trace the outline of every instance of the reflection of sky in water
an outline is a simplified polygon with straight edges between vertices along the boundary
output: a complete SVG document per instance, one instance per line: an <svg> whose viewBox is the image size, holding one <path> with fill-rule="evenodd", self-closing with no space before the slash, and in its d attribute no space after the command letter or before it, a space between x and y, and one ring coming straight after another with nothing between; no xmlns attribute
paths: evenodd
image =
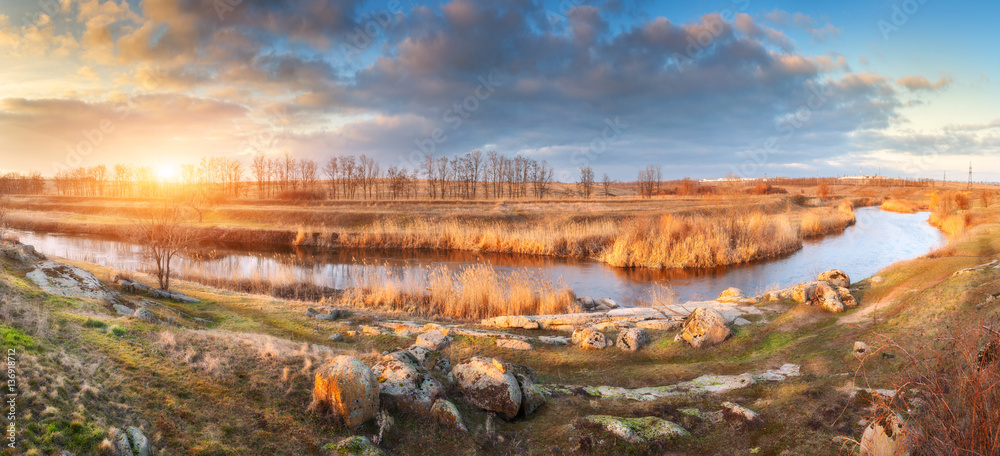
<svg viewBox="0 0 1000 456"><path fill-rule="evenodd" d="M863 279L894 262L919 256L941 245L945 238L926 222L927 214L894 214L870 207L857 210L857 224L847 229L844 234L807 242L803 249L784 258L737 267L693 270L616 269L593 262L528 256L483 254L470 252L384 252L355 250L319 251L286 248L252 252L246 249L223 247L201 251L196 256L176 259L173 267L180 275L191 274L219 277L306 282L337 288L351 287L356 277L374 274L394 281L423 283L430 272L442 267L454 272L469 264L488 263L500 271L508 272L520 269L542 274L554 281L562 279L579 295L610 297L627 304L645 296L651 285L667 282L683 300L713 298L723 289L734 285L750 294L813 279L820 272L831 268L843 269L855 280ZM102 239L17 232L24 243L34 245L45 254L93 263L128 271L143 267L139 246Z"/></svg>

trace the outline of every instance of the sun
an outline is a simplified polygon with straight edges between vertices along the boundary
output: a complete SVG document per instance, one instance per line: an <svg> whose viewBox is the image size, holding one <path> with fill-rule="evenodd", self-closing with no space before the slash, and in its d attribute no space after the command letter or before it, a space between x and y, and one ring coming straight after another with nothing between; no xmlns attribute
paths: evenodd
<svg viewBox="0 0 1000 456"><path fill-rule="evenodd" d="M157 176L160 181L167 182L174 181L177 176L177 170L175 166L171 165L159 165L156 170Z"/></svg>

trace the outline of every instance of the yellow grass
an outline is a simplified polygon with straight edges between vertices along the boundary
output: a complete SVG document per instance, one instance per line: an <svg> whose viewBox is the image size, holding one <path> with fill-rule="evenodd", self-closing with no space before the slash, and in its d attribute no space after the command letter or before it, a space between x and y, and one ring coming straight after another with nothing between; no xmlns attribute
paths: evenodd
<svg viewBox="0 0 1000 456"><path fill-rule="evenodd" d="M553 283L523 270L503 273L488 265L474 265L455 272L443 267L432 270L426 283L411 276L398 278L387 275L368 272L356 272L352 279L356 286L345 291L339 300L340 304L354 307L406 312L410 314L441 316L464 320L472 320L507 315L535 315L573 312L578 310L573 292L564 282Z"/></svg>
<svg viewBox="0 0 1000 456"><path fill-rule="evenodd" d="M856 221L853 207L850 203L844 202L835 210L827 208L809 212L803 217L800 228L802 236L807 237L812 237L841 232Z"/></svg>
<svg viewBox="0 0 1000 456"><path fill-rule="evenodd" d="M903 199L889 199L882 203L881 209L887 211L901 213L913 213L926 210L925 206L914 201Z"/></svg>

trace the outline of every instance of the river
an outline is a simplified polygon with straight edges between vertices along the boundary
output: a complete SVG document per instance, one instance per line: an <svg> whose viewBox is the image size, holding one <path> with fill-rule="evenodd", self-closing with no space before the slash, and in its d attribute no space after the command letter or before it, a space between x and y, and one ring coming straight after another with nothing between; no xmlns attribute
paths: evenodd
<svg viewBox="0 0 1000 456"><path fill-rule="evenodd" d="M814 279L819 272L834 268L844 270L855 280L860 280L895 262L923 255L945 243L945 237L927 222L927 213L901 214L882 211L877 208L861 208L856 211L857 223L842 234L807 241L802 249L785 257L732 267L677 270L621 269L591 261L518 255L503 255L468 252L396 251L342 249L333 251L296 248L251 249L246 247L218 246L199 250L198 254L175 259L174 270L182 275L195 274L228 278L246 278L306 282L339 289L352 286L357 277L372 273L401 280L422 280L430 270L444 267L454 271L475 264L489 264L502 271L523 269L554 281L563 280L580 296L609 297L629 306L646 296L651 288L667 283L682 301L710 299L726 288L736 287L753 294ZM30 244L47 255L96 264L124 271L133 271L144 267L141 248L134 244L103 238L41 233L14 230L23 243Z"/></svg>

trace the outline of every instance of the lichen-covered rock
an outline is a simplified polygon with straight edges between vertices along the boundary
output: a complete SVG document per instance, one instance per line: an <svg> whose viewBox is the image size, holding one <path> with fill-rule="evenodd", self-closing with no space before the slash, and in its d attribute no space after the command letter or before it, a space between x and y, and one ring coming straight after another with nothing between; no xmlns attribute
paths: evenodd
<svg viewBox="0 0 1000 456"><path fill-rule="evenodd" d="M441 424L447 427L457 429L463 432L469 432L463 422L462 417L456 406L451 402L442 398L435 401L430 411L431 415Z"/></svg>
<svg viewBox="0 0 1000 456"><path fill-rule="evenodd" d="M588 349L601 350L610 345L605 335L593 327L588 327L576 330L572 333L572 340L574 344L579 346L584 349Z"/></svg>
<svg viewBox="0 0 1000 456"><path fill-rule="evenodd" d="M142 431L135 427L131 426L124 430L115 429L112 434L112 444L114 451L117 456L151 456L152 452L149 441Z"/></svg>
<svg viewBox="0 0 1000 456"><path fill-rule="evenodd" d="M334 445L327 445L327 449L336 451L338 455L349 456L384 456L385 453L367 438L362 436L351 436L341 440Z"/></svg>
<svg viewBox="0 0 1000 456"><path fill-rule="evenodd" d="M514 375L503 362L493 358L479 357L474 357L455 366L452 370L454 377L470 402L482 409L495 412L508 419L512 419L516 417L521 407L522 401L521 389Z"/></svg>
<svg viewBox="0 0 1000 456"><path fill-rule="evenodd" d="M738 303L747 301L749 299L746 295L740 288L730 287L720 293L720 294L716 300L720 302L731 303Z"/></svg>
<svg viewBox="0 0 1000 456"><path fill-rule="evenodd" d="M844 288L849 287L851 282L849 276L844 271L837 269L832 269L819 274L817 281L824 281L835 287L840 287Z"/></svg>
<svg viewBox="0 0 1000 456"><path fill-rule="evenodd" d="M605 415L590 415L583 418L587 421L602 426L609 432L630 443L636 444L650 442L664 441L682 437L689 437L691 433L675 423L652 416L637 418L624 418Z"/></svg>
<svg viewBox="0 0 1000 456"><path fill-rule="evenodd" d="M447 336L438 330L432 330L419 335L416 340L415 345L434 351L440 350L448 346L450 342Z"/></svg>
<svg viewBox="0 0 1000 456"><path fill-rule="evenodd" d="M819 282L815 288L815 295L813 300L809 301L809 305L817 305L827 311L833 313L839 313L845 311L845 307L840 297L840 292L835 288L826 282Z"/></svg>
<svg viewBox="0 0 1000 456"><path fill-rule="evenodd" d="M533 414L546 403L546 397L538 387L534 383L532 379L525 375L519 374L514 374L520 388L522 397L522 402L519 414L522 416L527 416Z"/></svg>
<svg viewBox="0 0 1000 456"><path fill-rule="evenodd" d="M134 311L133 316L138 319L146 322L155 323L159 322L159 320L153 312L148 309L144 307L139 307Z"/></svg>
<svg viewBox="0 0 1000 456"><path fill-rule="evenodd" d="M843 304L846 308L855 308L858 304L856 298L852 295L850 289L842 287L837 289L840 299Z"/></svg>
<svg viewBox="0 0 1000 456"><path fill-rule="evenodd" d="M25 275L43 290L50 293L71 297L92 298L115 302L119 298L118 294L111 290L90 272L78 267L52 261L45 261L38 264L37 268Z"/></svg>
<svg viewBox="0 0 1000 456"><path fill-rule="evenodd" d="M760 424L762 421L758 413L746 408L732 402L723 402L721 405L724 419L728 421L736 421L751 424Z"/></svg>
<svg viewBox="0 0 1000 456"><path fill-rule="evenodd" d="M316 374L313 395L314 404L321 409L328 409L349 428L354 428L375 417L379 407L379 394L380 388L378 380L374 373L358 359L348 356L339 356L320 368Z"/></svg>
<svg viewBox="0 0 1000 456"><path fill-rule="evenodd" d="M343 334L339 333L334 333L329 336L329 340L333 341L334 342L343 342L344 338Z"/></svg>
<svg viewBox="0 0 1000 456"><path fill-rule="evenodd" d="M382 401L392 409L418 416L425 416L430 413L434 402L444 394L442 385L422 368L413 365L391 356L386 356L384 360L373 367L372 371L376 376L380 384L380 396Z"/></svg>
<svg viewBox="0 0 1000 456"><path fill-rule="evenodd" d="M725 317L715 309L705 307L701 307L694 310L685 320L682 326L681 338L693 347L698 348L706 347L716 345L724 341L731 335L731 331L727 325Z"/></svg>
<svg viewBox="0 0 1000 456"><path fill-rule="evenodd" d="M860 442L861 456L909 456L912 451L911 432L903 419L897 415L893 413L871 423L866 427Z"/></svg>
<svg viewBox="0 0 1000 456"><path fill-rule="evenodd" d="M625 351L635 352L645 347L651 343L651 338L644 328L629 328L621 331L618 336L615 344L620 348Z"/></svg>
<svg viewBox="0 0 1000 456"><path fill-rule="evenodd" d="M113 304L113 307L118 315L125 316L130 316L135 314L135 310L123 305L119 304Z"/></svg>

